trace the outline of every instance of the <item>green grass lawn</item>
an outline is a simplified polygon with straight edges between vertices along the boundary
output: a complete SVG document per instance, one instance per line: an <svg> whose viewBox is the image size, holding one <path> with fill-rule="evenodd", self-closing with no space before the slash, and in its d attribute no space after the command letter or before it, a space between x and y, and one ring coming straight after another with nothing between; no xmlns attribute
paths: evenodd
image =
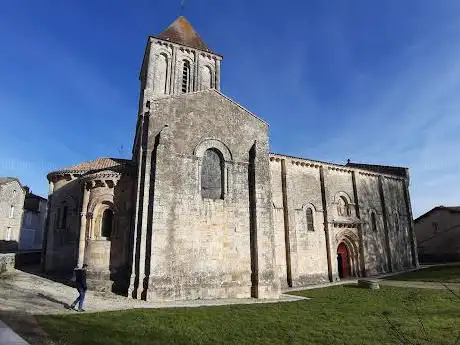
<svg viewBox="0 0 460 345"><path fill-rule="evenodd" d="M417 271L405 273L399 275L391 276L384 279L392 280L419 281L437 282L441 282L460 283L460 265L447 265L443 266L436 266L422 269Z"/></svg>
<svg viewBox="0 0 460 345"><path fill-rule="evenodd" d="M311 300L285 303L173 309L139 310L37 317L39 322L52 339L61 344L127 344L281 344L285 345L302 344L455 344L455 337L460 334L460 300L448 291L385 287L378 290L359 289L353 286L336 286L327 288L298 292L294 294L308 296ZM409 341L401 342L395 337L391 324ZM417 315L421 317L423 328Z"/></svg>

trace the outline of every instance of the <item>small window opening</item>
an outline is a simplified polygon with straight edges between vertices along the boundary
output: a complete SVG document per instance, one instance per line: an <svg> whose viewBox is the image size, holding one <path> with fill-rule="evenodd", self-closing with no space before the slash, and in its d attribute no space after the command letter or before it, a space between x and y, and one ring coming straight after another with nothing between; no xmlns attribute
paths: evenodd
<svg viewBox="0 0 460 345"><path fill-rule="evenodd" d="M102 221L102 229L101 233L102 237L106 237L107 238L111 237L112 233L113 221L113 214L112 210L108 209L106 209L103 214Z"/></svg>
<svg viewBox="0 0 460 345"><path fill-rule="evenodd" d="M190 65L188 61L184 61L183 65L182 84L182 93L186 93L190 91Z"/></svg>
<svg viewBox="0 0 460 345"><path fill-rule="evenodd" d="M307 230L308 231L314 231L314 224L313 217L313 213L311 208L307 208L306 211Z"/></svg>

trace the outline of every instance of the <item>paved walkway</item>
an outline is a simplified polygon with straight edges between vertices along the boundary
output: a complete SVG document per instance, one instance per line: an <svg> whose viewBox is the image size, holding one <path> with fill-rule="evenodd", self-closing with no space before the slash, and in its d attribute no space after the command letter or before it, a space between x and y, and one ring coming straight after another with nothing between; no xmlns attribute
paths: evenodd
<svg viewBox="0 0 460 345"><path fill-rule="evenodd" d="M32 314L49 314L74 313L65 309L68 304L74 300L77 294L75 289L61 283L33 274L16 270L0 276L0 319L6 323L0 322L0 345L7 344L24 345L28 343L13 333L12 329L34 345L47 345L52 343L48 338L46 334L40 327ZM88 291L84 308L89 312L93 312L139 308L158 308L193 307L239 304L270 303L289 302L309 299L303 297L283 294L280 299L267 300L249 299L229 299L159 302L150 302L135 300L109 293L100 293ZM441 289L446 289L441 283L431 282L386 280L380 279L393 274L366 278L378 280L381 285L405 287ZM336 285L357 283L356 278L333 283L329 283L297 288L290 288L284 292L327 287ZM460 291L460 283L448 283L447 286L454 291Z"/></svg>
<svg viewBox="0 0 460 345"><path fill-rule="evenodd" d="M399 287L418 288L433 289L444 289L448 288L455 291L460 291L460 283L446 283L436 282L414 281L406 281L386 280L382 280L378 279L379 284L382 285L392 286Z"/></svg>
<svg viewBox="0 0 460 345"><path fill-rule="evenodd" d="M16 270L4 275L0 279L0 311L7 312L24 312L32 314L48 314L71 313L73 312L64 308L73 301L78 295L76 289L54 281L32 274ZM110 293L101 293L88 291L86 296L84 309L88 312L92 312L129 309L138 308L162 308L185 307L215 306L220 305L243 304L287 302L297 301L307 299L303 297L287 295L283 294L280 299L262 300L250 298L246 299L227 299L205 300L182 301L162 302L149 302L132 299Z"/></svg>
<svg viewBox="0 0 460 345"><path fill-rule="evenodd" d="M24 339L17 335L14 331L1 321L0 322L0 344L3 345L30 345Z"/></svg>

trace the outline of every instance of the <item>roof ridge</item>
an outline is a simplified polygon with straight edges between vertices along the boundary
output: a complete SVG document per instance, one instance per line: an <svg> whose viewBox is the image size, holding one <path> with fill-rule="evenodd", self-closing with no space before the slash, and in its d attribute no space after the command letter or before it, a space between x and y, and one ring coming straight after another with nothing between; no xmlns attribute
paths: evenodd
<svg viewBox="0 0 460 345"><path fill-rule="evenodd" d="M85 173L91 171L97 170L101 170L113 168L118 166L122 166L132 161L131 159L110 157L98 157L91 160L85 161L66 167L50 172L48 176L55 174L69 172L76 172Z"/></svg>

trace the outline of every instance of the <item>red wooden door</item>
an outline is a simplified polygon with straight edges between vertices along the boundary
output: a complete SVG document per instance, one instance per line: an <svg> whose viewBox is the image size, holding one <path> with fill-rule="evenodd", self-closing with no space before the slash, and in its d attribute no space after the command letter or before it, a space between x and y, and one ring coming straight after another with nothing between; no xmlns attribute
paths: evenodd
<svg viewBox="0 0 460 345"><path fill-rule="evenodd" d="M342 266L340 267L339 268L339 277L341 278L345 278L349 276L349 255L348 250L345 244L343 242L341 243L340 243L337 249L338 260L338 264Z"/></svg>

